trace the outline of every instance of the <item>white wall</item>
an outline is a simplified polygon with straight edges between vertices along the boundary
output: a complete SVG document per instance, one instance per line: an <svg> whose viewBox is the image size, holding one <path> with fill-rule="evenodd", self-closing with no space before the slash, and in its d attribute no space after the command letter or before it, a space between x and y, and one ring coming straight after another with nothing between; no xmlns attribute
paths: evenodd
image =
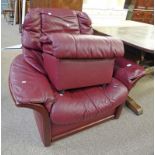
<svg viewBox="0 0 155 155"><path fill-rule="evenodd" d="M103 9L123 9L124 7L125 0L83 0L83 8L88 8Z"/></svg>
<svg viewBox="0 0 155 155"><path fill-rule="evenodd" d="M92 25L103 25L107 24L110 25L114 25L111 23L118 23L118 22L126 20L127 12L129 10L125 9L124 10L124 6L125 0L83 0L83 11L87 13L91 19L92 21Z"/></svg>

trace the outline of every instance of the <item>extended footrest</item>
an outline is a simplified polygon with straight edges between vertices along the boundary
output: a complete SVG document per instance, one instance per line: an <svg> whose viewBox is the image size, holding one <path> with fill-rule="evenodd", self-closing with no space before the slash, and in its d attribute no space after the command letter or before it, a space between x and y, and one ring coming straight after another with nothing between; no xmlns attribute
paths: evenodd
<svg viewBox="0 0 155 155"><path fill-rule="evenodd" d="M116 62L115 60L116 65L115 66L114 77L119 80L125 85L127 86L128 90L130 90L135 84L139 79L145 75L145 71L143 67L139 65L138 65L135 63L122 57L120 58L116 58Z"/></svg>

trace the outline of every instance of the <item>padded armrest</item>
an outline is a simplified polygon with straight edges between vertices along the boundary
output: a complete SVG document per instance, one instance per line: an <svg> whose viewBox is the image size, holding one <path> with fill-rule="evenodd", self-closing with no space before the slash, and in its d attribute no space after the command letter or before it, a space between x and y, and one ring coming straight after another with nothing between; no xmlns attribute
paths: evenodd
<svg viewBox="0 0 155 155"><path fill-rule="evenodd" d="M140 78L144 76L145 74L144 68L142 66L138 65L131 61L124 58L118 58L115 60L114 77L119 80L123 83L123 84L127 86L128 90L130 90Z"/></svg>
<svg viewBox="0 0 155 155"><path fill-rule="evenodd" d="M76 59L74 58L80 59L84 59L84 58L88 59L93 58L109 58L109 59L122 56L124 55L124 47L122 41L111 37L106 37L91 35L80 35L64 33L54 33L52 34L47 36L43 36L41 39L41 41L43 44L43 52L50 54L56 57L57 58L71 58Z"/></svg>
<svg viewBox="0 0 155 155"><path fill-rule="evenodd" d="M42 74L38 71L33 68L33 67L26 63L23 57L23 55L18 55L14 60L11 66L10 71L9 78L9 82L10 90L16 102L16 103L20 104L25 103L44 103L51 102L51 104L53 103L54 99L54 94L48 81L44 74Z"/></svg>

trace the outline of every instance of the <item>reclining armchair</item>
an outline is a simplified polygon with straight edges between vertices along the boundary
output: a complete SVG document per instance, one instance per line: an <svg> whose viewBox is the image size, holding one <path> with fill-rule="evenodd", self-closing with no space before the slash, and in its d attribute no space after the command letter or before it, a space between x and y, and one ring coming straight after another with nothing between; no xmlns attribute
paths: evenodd
<svg viewBox="0 0 155 155"><path fill-rule="evenodd" d="M45 146L49 146L51 142L58 139L105 121L114 118L119 118L123 105L125 102L129 91L137 80L144 74L144 70L139 66L130 62L123 58L124 53L124 49L122 41L109 37L93 36L93 30L91 26L91 21L85 13L71 10L55 9L33 9L26 15L22 31L22 54L19 55L14 59L10 68L9 81L9 85L11 94L17 107L21 107L33 109L34 114L42 141Z"/></svg>

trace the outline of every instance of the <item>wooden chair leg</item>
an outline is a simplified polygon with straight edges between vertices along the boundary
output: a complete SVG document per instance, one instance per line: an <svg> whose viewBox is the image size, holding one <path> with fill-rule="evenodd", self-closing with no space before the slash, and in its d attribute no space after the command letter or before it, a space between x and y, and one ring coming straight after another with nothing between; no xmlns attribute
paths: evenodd
<svg viewBox="0 0 155 155"><path fill-rule="evenodd" d="M113 118L118 119L119 118L123 108L124 104L122 104L116 108L115 117Z"/></svg>

